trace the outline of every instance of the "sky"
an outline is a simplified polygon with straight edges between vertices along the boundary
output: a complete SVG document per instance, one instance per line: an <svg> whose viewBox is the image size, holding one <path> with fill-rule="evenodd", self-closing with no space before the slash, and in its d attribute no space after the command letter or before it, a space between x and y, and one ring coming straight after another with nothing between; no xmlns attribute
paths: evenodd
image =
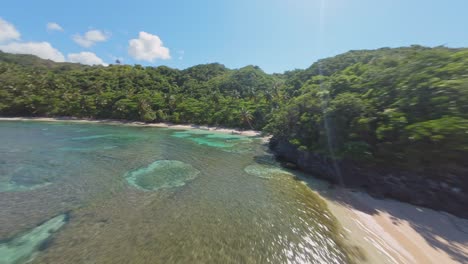
<svg viewBox="0 0 468 264"><path fill-rule="evenodd" d="M336 55L351 50L406 46L414 44L429 46L468 47L468 0L257 0L150 0L146 1L106 0L55 1L43 0L5 1L0 4L0 50L5 52L34 54L40 57L57 61L78 62L88 64L112 64L118 59L123 63L150 66L162 65L182 69L199 64L218 62L230 68L238 68L248 65L256 65L270 73L309 67L316 60Z"/></svg>

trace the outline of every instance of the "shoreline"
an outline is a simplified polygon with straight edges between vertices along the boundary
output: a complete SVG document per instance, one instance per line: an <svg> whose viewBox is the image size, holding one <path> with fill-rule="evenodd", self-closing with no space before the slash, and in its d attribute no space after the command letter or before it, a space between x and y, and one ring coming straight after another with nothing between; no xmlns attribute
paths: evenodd
<svg viewBox="0 0 468 264"><path fill-rule="evenodd" d="M300 174L299 179L326 202L330 211L338 220L344 230L348 244L362 248L365 253L367 260L363 263L431 263L435 264L468 263L468 219L460 218L445 212L438 211L405 203L390 199L376 199L366 193L336 186L331 187L327 182Z"/></svg>
<svg viewBox="0 0 468 264"><path fill-rule="evenodd" d="M111 119L88 119L84 118L64 117L0 117L0 121L30 121L53 122L62 122L85 123L99 124L118 125L124 125L144 127L154 127L175 129L184 130L192 129L205 130L214 132L225 133L240 135L251 137L261 137L265 141L269 139L269 136L263 137L260 131L252 130L241 130L233 128L229 128L220 126L212 126L189 124L174 124L166 122L154 123L147 123L139 121L131 121Z"/></svg>
<svg viewBox="0 0 468 264"><path fill-rule="evenodd" d="M459 218L450 214L405 203L390 199L376 199L365 193L339 187L335 184L331 189L329 183L318 179L309 174L300 172L294 174L299 175L300 180L325 201L330 211L337 219L346 234L346 241L351 245L355 245L363 249L367 258L367 263L468 263L468 219ZM261 137L261 132L250 130L244 131L222 127L216 127L192 125L182 125L166 123L147 123L135 121L104 119L81 119L69 117L54 118L38 117L0 117L0 121L28 121L84 123L167 128L185 130L194 129L248 136ZM262 137L264 143L268 142L269 137Z"/></svg>

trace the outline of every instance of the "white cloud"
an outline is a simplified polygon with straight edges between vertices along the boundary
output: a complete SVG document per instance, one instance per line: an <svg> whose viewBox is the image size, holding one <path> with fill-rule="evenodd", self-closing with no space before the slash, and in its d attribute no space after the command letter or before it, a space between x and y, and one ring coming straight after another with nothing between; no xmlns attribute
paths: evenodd
<svg viewBox="0 0 468 264"><path fill-rule="evenodd" d="M142 31L143 32L139 32L139 39L130 39L129 44L128 52L130 56L137 60L141 60L153 62L156 59L170 59L170 53L168 48L163 46L163 42L161 40L157 35L153 35Z"/></svg>
<svg viewBox="0 0 468 264"><path fill-rule="evenodd" d="M10 23L0 18L0 43L12 40L17 40L20 38L20 34L16 29L13 24Z"/></svg>
<svg viewBox="0 0 468 264"><path fill-rule="evenodd" d="M106 65L102 59L98 57L95 53L89 52L82 52L78 53L72 53L67 55L68 60L69 62L80 63L90 65L102 65L106 66Z"/></svg>
<svg viewBox="0 0 468 264"><path fill-rule="evenodd" d="M45 42L28 42L24 43L14 42L4 45L0 45L0 49L4 52L19 54L30 54L35 55L43 59L49 59L58 62L64 62L65 59L62 53L56 49L52 47L51 43Z"/></svg>
<svg viewBox="0 0 468 264"><path fill-rule="evenodd" d="M63 28L58 24L54 22L51 22L47 23L47 30L50 31L63 31Z"/></svg>
<svg viewBox="0 0 468 264"><path fill-rule="evenodd" d="M109 33L105 33L99 30L89 30L91 31L87 31L84 35L76 34L73 36L73 40L78 44L83 47L89 48L98 42L103 42L107 40L110 36L110 34Z"/></svg>
<svg viewBox="0 0 468 264"><path fill-rule="evenodd" d="M43 59L49 59L58 62L64 62L65 58L61 52L53 47L50 43L46 42L11 42L11 43L0 45L0 50L4 52L12 53L17 54L30 54L35 55ZM20 34L12 24L0 18L0 43L13 40L19 40Z"/></svg>

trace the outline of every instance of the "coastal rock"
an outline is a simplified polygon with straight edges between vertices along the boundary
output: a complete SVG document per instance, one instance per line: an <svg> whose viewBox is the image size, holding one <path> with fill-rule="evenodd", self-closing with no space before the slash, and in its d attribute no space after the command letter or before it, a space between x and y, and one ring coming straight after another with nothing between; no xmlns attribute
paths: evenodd
<svg viewBox="0 0 468 264"><path fill-rule="evenodd" d="M270 142L270 148L278 159L284 163L292 163L296 165L298 169L311 174L318 178L348 187L363 189L373 196L380 198L391 198L405 202L438 210L442 210L464 218L468 218L468 182L460 180L462 177L453 176L447 177L422 171L423 172L411 172L395 169L386 169L371 167L360 166L350 161L344 160L335 160L318 154L302 151L286 140L272 138ZM446 178L450 179L450 184L443 180L441 180Z"/></svg>

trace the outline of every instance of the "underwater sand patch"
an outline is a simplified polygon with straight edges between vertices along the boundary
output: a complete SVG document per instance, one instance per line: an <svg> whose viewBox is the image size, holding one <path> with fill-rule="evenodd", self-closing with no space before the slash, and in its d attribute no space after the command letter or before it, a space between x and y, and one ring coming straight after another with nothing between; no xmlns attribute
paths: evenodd
<svg viewBox="0 0 468 264"><path fill-rule="evenodd" d="M36 189L44 187L51 184L58 176L58 175L50 172L49 168L28 164L17 167L13 172L3 176L0 182L0 192L17 191L27 191Z"/></svg>
<svg viewBox="0 0 468 264"><path fill-rule="evenodd" d="M97 139L106 138L110 138L115 136L111 134L104 134L102 135L92 135L88 136L76 137L71 138L71 140L76 141L84 141Z"/></svg>
<svg viewBox="0 0 468 264"><path fill-rule="evenodd" d="M62 147L58 149L59 151L70 152L91 152L103 150L109 150L117 148L117 146L104 146L100 147Z"/></svg>
<svg viewBox="0 0 468 264"><path fill-rule="evenodd" d="M221 149L228 152L245 152L241 149L236 151L231 149L244 143L248 143L253 142L251 138L245 136L228 134L220 133L215 133L208 131L189 130L191 131L179 131L172 134L173 137L182 138L190 140L200 145L203 145Z"/></svg>
<svg viewBox="0 0 468 264"><path fill-rule="evenodd" d="M54 233L58 231L67 221L67 214L62 214L51 219L27 232L0 244L0 264L16 264L29 262L38 252Z"/></svg>
<svg viewBox="0 0 468 264"><path fill-rule="evenodd" d="M126 173L125 177L128 183L136 188L148 191L152 191L167 188L179 187L196 178L200 172L191 165L177 160L158 160L146 166Z"/></svg>

